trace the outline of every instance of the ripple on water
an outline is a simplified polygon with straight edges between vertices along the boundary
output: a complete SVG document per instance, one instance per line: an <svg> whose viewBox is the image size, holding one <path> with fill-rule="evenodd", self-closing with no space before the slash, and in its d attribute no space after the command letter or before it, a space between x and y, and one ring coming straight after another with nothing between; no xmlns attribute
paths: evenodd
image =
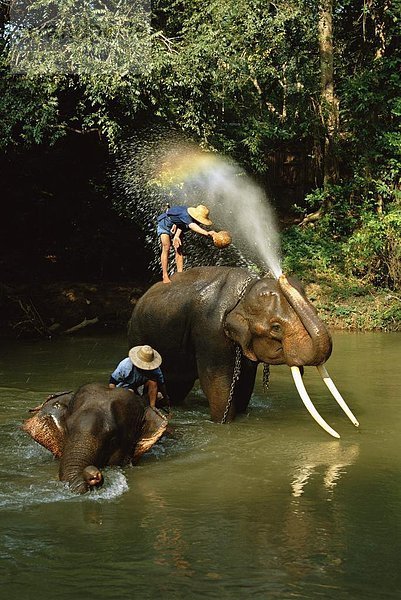
<svg viewBox="0 0 401 600"><path fill-rule="evenodd" d="M128 482L122 470L118 468L108 468L104 470L104 484L101 488L83 496L78 496L69 491L65 484L58 480L58 463L49 452L26 435L20 428L20 423L10 422L2 428L2 434L3 450L8 456L7 466L2 468L0 472L0 507L15 510L46 503L79 501L102 501L115 499L125 493L128 489Z"/></svg>
<svg viewBox="0 0 401 600"><path fill-rule="evenodd" d="M77 495L72 493L64 483L56 479L45 479L41 478L38 482L27 484L26 478L22 478L21 482L15 482L4 485L0 485L0 509L6 508L12 510L20 510L43 504L62 502L82 502L105 501L113 500L119 497L123 494L128 491L129 487L126 477L122 470L116 468L103 470L104 478L104 485L100 488L83 495Z"/></svg>

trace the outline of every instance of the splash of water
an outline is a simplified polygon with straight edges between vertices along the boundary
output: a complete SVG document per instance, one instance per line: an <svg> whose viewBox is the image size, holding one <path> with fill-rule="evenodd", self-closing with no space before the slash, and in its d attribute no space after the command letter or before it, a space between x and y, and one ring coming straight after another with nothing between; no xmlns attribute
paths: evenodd
<svg viewBox="0 0 401 600"><path fill-rule="evenodd" d="M230 231L234 241L228 249L218 250L203 236L192 235L185 248L186 255L185 266L214 265L244 266L263 274L268 270L277 278L281 273L280 258L280 241L274 212L263 190L235 163L213 153L203 151L177 134L166 137L164 132L144 139L131 140L124 148L117 163L117 171L114 180L119 191L116 203L120 212L131 217L147 231L146 242L153 248L155 259L150 266L153 273L160 272L159 249L156 233L156 217L165 210L167 204L193 206L204 204L209 207L214 230L223 229Z"/></svg>
<svg viewBox="0 0 401 600"><path fill-rule="evenodd" d="M273 210L265 194L247 175L238 165L215 155L205 155L197 149L186 156L185 161L188 165L188 173L183 172L180 163L176 166L180 180L178 184L173 181L169 186L175 196L187 204L189 199L194 204L204 203L210 208L213 221L222 228L230 231L235 245L246 258L248 263L252 262L264 268L268 267L276 278L281 274L280 259L280 240Z"/></svg>

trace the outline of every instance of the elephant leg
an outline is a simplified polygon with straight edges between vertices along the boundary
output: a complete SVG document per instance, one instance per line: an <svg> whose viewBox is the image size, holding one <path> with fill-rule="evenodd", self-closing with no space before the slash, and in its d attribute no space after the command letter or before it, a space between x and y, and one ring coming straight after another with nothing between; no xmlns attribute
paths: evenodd
<svg viewBox="0 0 401 600"><path fill-rule="evenodd" d="M254 387L258 363L243 356L241 363L241 370L240 377L235 387L235 394L234 399L237 412L241 413L245 412L248 406Z"/></svg>
<svg viewBox="0 0 401 600"><path fill-rule="evenodd" d="M198 360L199 383L209 403L211 417L213 421L218 422L222 421L228 402L233 375L234 363L234 358L229 357L228 364L211 364L203 360ZM234 419L236 414L236 407L233 400L226 420L230 421Z"/></svg>
<svg viewBox="0 0 401 600"><path fill-rule="evenodd" d="M229 355L226 363L217 365L203 364L203 361L199 361L198 367L200 384L209 402L212 421L221 422L223 418L228 422L234 420L237 413L244 412L248 406L254 385L257 367L257 363L242 356L240 371L238 380L233 385L233 381L235 366L235 360L233 355ZM230 407L227 406L232 392L232 401Z"/></svg>
<svg viewBox="0 0 401 600"><path fill-rule="evenodd" d="M187 380L173 381L168 381L166 385L169 396L172 404L182 404L186 397L189 393L193 387L195 382L195 377Z"/></svg>

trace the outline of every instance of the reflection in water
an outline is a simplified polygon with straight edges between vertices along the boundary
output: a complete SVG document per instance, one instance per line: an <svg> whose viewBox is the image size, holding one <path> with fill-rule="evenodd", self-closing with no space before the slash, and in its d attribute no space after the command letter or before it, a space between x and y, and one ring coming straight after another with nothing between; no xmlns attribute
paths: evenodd
<svg viewBox="0 0 401 600"><path fill-rule="evenodd" d="M102 505L97 502L86 503L86 502L82 504L82 511L83 519L86 524L91 527L98 527L103 525L104 513Z"/></svg>
<svg viewBox="0 0 401 600"><path fill-rule="evenodd" d="M341 582L341 572L340 568L346 555L346 542L344 517L335 510L329 510L318 515L312 505L301 505L298 498L288 507L283 524L283 538L284 542L281 547L280 561L286 570L294 585L302 588L318 577L321 582L330 581ZM334 589L341 586L331 583L329 587ZM342 533L344 535L333 535L333 531ZM330 508L333 504L325 504ZM333 577L336 572L337 578Z"/></svg>
<svg viewBox="0 0 401 600"><path fill-rule="evenodd" d="M174 575L183 576L192 576L194 572L188 559L188 541L184 532L187 528L180 518L171 515L168 509L168 504L165 498L155 489L142 480L139 486L143 501L150 511L151 517L147 516L142 521L141 526L145 528L151 527L155 530L153 546L154 550L154 565L167 568L173 577Z"/></svg>
<svg viewBox="0 0 401 600"><path fill-rule="evenodd" d="M189 562L184 557L187 552L188 544L185 540L182 533L182 526L176 518L175 520L168 520L160 529L156 537L154 545L155 554L154 565L165 566L174 571L176 575L185 575L189 576L194 574Z"/></svg>
<svg viewBox="0 0 401 600"><path fill-rule="evenodd" d="M347 552L346 533L348 526L343 512L339 511L334 502L324 502L326 510L318 509L315 501L311 502L306 498L301 498L315 473L319 473L322 479L318 481L311 492L316 494L322 504L322 489L329 493L328 500L332 500L332 493L341 476L346 473L346 467L356 464L360 451L358 443L344 447L339 441L328 442L304 445L304 451L295 469L294 478L291 483L292 497L284 514L283 531L283 538L286 542L283 547L281 559L292 580L301 589L316 577L333 581L334 572L340 582L343 562ZM330 584L331 598L341 591L341 587Z"/></svg>
<svg viewBox="0 0 401 600"><path fill-rule="evenodd" d="M208 409L194 393L191 410L179 408L174 412L175 438L167 438L134 468L107 468L103 488L86 497L75 497L57 479L58 463L18 429L27 409L50 392L93 380L104 380L125 346L125 337L99 338L94 364L81 370L93 357L94 339L77 338L47 343L8 345L1 368L7 382L0 405L0 501L1 519L0 542L2 594L10 600L28 600L32 597L66 599L82 596L83 588L88 598L180 598L273 599L376 600L380 598L399 600L401 583L398 567L401 539L398 515L401 511L399 444L401 375L392 369L399 356L401 336L337 334L330 369L365 424L361 434L349 427L340 442L326 439L324 433L311 426L309 418L293 401L294 391L286 370L277 367L267 402L258 381L249 415L225 427L210 423ZM343 414L322 398L332 424L342 426ZM321 394L321 380L310 378L307 386Z"/></svg>
<svg viewBox="0 0 401 600"><path fill-rule="evenodd" d="M313 473L320 469L324 468L323 485L328 490L332 490L346 467L354 464L359 454L359 445L355 444L345 447L340 442L334 441L333 442L319 443L307 446L306 451L301 458L300 464L296 466L295 476L291 484L293 497L299 497L304 493L304 489Z"/></svg>
<svg viewBox="0 0 401 600"><path fill-rule="evenodd" d="M216 463L207 466L212 484L210 487L200 467L198 481L196 464L185 482L181 476L181 488L178 496L172 493L160 471L157 478L140 476L135 479L135 490L146 510L139 527L152 533L153 561L155 569L162 568L170 582L202 575L207 581L226 582L227 562L234 566L237 561L248 564L249 572L265 573L267 578L274 571L277 586L289 578L294 585L302 587L313 577L330 578L343 564L346 546L342 533L349 527L344 513L332 502L323 502L319 489L332 493L346 467L356 464L359 456L359 444L345 446L339 442L302 443L302 456L295 458L298 448L293 448L288 459L294 466L287 472L276 475L265 485L255 473L248 470L249 482L242 471L237 474L242 483L240 487L228 471L237 469L236 463L228 464L216 474ZM320 499L318 504L325 505L325 509L316 510L316 497L312 502L302 496L314 473L322 473L322 485L314 486L313 491ZM182 470L188 471L191 465L183 463ZM277 597L287 597L280 592Z"/></svg>

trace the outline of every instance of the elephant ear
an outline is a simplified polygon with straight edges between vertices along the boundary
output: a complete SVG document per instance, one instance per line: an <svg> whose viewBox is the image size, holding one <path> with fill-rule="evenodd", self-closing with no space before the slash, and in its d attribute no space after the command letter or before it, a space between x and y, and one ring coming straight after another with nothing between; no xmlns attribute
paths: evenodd
<svg viewBox="0 0 401 600"><path fill-rule="evenodd" d="M42 415L38 413L24 422L21 428L31 436L34 440L52 453L57 458L61 457L64 445L65 437L64 429L59 426L52 417L51 415Z"/></svg>
<svg viewBox="0 0 401 600"><path fill-rule="evenodd" d="M168 420L158 409L147 406L144 415L144 421L141 436L135 448L133 459L135 462L147 451L151 448L166 431L168 424Z"/></svg>
<svg viewBox="0 0 401 600"><path fill-rule="evenodd" d="M28 411L35 414L23 423L21 429L27 433L38 443L51 452L56 458L60 458L63 451L65 439L65 434L64 417L73 396L72 392L59 392L50 396L40 405Z"/></svg>
<svg viewBox="0 0 401 600"><path fill-rule="evenodd" d="M224 324L224 331L228 337L241 346L243 354L252 361L256 361L258 360L251 347L252 337L248 321L243 311L243 303L242 301L227 314Z"/></svg>

